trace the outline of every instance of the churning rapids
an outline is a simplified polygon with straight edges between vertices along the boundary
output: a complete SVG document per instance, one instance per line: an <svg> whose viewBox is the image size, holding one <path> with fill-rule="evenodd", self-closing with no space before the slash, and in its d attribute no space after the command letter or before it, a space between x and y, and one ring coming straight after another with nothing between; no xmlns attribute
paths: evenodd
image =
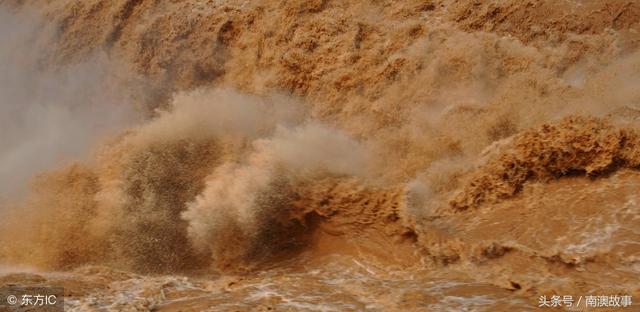
<svg viewBox="0 0 640 312"><path fill-rule="evenodd" d="M640 300L640 2L618 0L536 1L405 0L401 1L263 0L112 0L0 0L0 286L62 286L67 311L531 311L540 309L540 296L626 296ZM635 301L629 306L602 310L639 311ZM596 310L584 304L563 309L567 311Z"/></svg>

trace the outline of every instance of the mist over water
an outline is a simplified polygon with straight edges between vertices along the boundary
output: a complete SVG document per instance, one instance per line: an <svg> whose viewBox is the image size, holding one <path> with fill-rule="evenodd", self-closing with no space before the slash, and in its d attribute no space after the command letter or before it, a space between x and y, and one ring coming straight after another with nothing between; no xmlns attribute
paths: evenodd
<svg viewBox="0 0 640 312"><path fill-rule="evenodd" d="M28 180L36 173L76 159L85 159L99 140L139 119L131 99L130 89L124 88L121 81L116 82L114 78L118 73L116 64L110 62L106 56L98 54L85 62L62 67L46 65L56 45L54 30L34 13L17 15L0 7L0 37L2 41L0 48L0 199L24 192Z"/></svg>

